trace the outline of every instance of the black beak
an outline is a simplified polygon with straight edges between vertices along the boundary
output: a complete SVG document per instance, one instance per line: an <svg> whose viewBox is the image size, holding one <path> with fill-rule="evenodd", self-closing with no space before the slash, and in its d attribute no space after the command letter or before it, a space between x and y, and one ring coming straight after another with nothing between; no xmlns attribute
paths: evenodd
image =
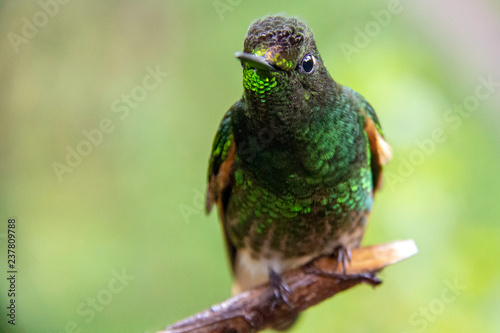
<svg viewBox="0 0 500 333"><path fill-rule="evenodd" d="M255 55L253 54L242 52L236 52L235 55L242 63L247 63L252 67L256 69L262 70L273 71L277 71L277 69L267 62L264 57Z"/></svg>

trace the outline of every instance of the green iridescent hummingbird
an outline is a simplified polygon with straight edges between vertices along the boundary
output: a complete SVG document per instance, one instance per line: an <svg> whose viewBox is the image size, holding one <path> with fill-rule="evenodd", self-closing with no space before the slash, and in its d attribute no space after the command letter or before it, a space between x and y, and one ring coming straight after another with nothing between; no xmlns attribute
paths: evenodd
<svg viewBox="0 0 500 333"><path fill-rule="evenodd" d="M208 172L207 213L217 204L234 277L233 293L238 293L268 281L269 276L303 264L319 256L345 253L360 244L373 203L374 193L380 185L383 165L391 158L391 150L385 140L377 117L372 107L360 94L335 82L329 74L318 51L311 29L301 19L276 15L258 19L250 25L245 39L243 52L235 53L243 68L243 96L224 115L214 139Z"/></svg>

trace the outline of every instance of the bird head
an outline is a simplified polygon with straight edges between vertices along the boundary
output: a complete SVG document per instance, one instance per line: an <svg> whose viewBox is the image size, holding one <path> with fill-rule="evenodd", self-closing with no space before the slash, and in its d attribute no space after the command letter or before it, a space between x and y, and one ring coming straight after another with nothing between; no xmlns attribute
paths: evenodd
<svg viewBox="0 0 500 333"><path fill-rule="evenodd" d="M245 96L250 100L258 103L277 102L281 104L291 103L295 101L306 101L325 90L325 86L333 82L325 68L316 46L313 33L301 19L279 15L274 15L258 19L250 25L245 39L243 52L238 52L234 55L241 61L243 69Z"/></svg>

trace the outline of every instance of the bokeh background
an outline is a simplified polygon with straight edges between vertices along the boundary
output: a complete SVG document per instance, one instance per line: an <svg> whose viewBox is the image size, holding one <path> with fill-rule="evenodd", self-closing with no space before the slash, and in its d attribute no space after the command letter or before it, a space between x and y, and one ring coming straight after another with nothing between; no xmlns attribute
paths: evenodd
<svg viewBox="0 0 500 333"><path fill-rule="evenodd" d="M374 290L362 285L308 310L291 332L500 332L499 236L500 162L499 146L500 96L500 2L493 0L374 1L179 1L0 1L0 219L0 293L0 332L153 332L229 297L231 279L216 213L207 217L203 210L207 162L213 137L221 117L242 92L241 67L232 54L241 50L248 23L263 15L280 12L305 18L314 31L321 55L334 79L362 93L377 111L394 154L383 190L378 196L364 245L413 238L421 253L382 272L383 285ZM17 315L15 327L7 324L6 238L8 217L17 219ZM87 156L66 156L78 148ZM93 133L94 143L89 146L85 133ZM156 71L157 82L146 77ZM480 80L493 81L488 89ZM96 134L101 125L108 132Z"/></svg>

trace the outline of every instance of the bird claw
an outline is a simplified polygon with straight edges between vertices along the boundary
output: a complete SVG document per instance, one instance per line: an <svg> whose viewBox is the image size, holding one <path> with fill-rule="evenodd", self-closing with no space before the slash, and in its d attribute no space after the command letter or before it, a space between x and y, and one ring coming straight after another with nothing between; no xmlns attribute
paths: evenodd
<svg viewBox="0 0 500 333"><path fill-rule="evenodd" d="M331 278L336 279L340 281L356 281L356 280L360 283L364 282L369 284L373 286L376 286L382 283L382 281L376 277L375 273L370 272L370 273L347 274L343 273L334 273L328 272L321 270L311 265L304 270L308 274L313 274L317 275Z"/></svg>
<svg viewBox="0 0 500 333"><path fill-rule="evenodd" d="M289 287L283 280L280 274L273 270L274 269L269 268L269 282L272 289L273 290L276 303L273 303L273 307L282 302L287 303L288 307L293 308L290 302L289 297L291 295L291 291Z"/></svg>
<svg viewBox="0 0 500 333"><path fill-rule="evenodd" d="M336 259L336 264L335 262L334 270L336 271L340 263L342 266L342 271L343 275L347 275L346 273L347 267L351 262L351 250L343 245L338 245L340 246L336 247L332 255L332 257Z"/></svg>
<svg viewBox="0 0 500 333"><path fill-rule="evenodd" d="M351 263L351 250L341 245L336 247L333 253L330 257L332 257L337 260L333 269L334 272L327 272L319 269L313 265L308 265L305 271L306 273L311 274L328 277L336 279L340 281L356 281L367 283L373 286L379 285L382 281L376 277L376 273L368 273L348 274L346 273L348 265ZM342 265L342 273L336 273L337 269L339 265Z"/></svg>

